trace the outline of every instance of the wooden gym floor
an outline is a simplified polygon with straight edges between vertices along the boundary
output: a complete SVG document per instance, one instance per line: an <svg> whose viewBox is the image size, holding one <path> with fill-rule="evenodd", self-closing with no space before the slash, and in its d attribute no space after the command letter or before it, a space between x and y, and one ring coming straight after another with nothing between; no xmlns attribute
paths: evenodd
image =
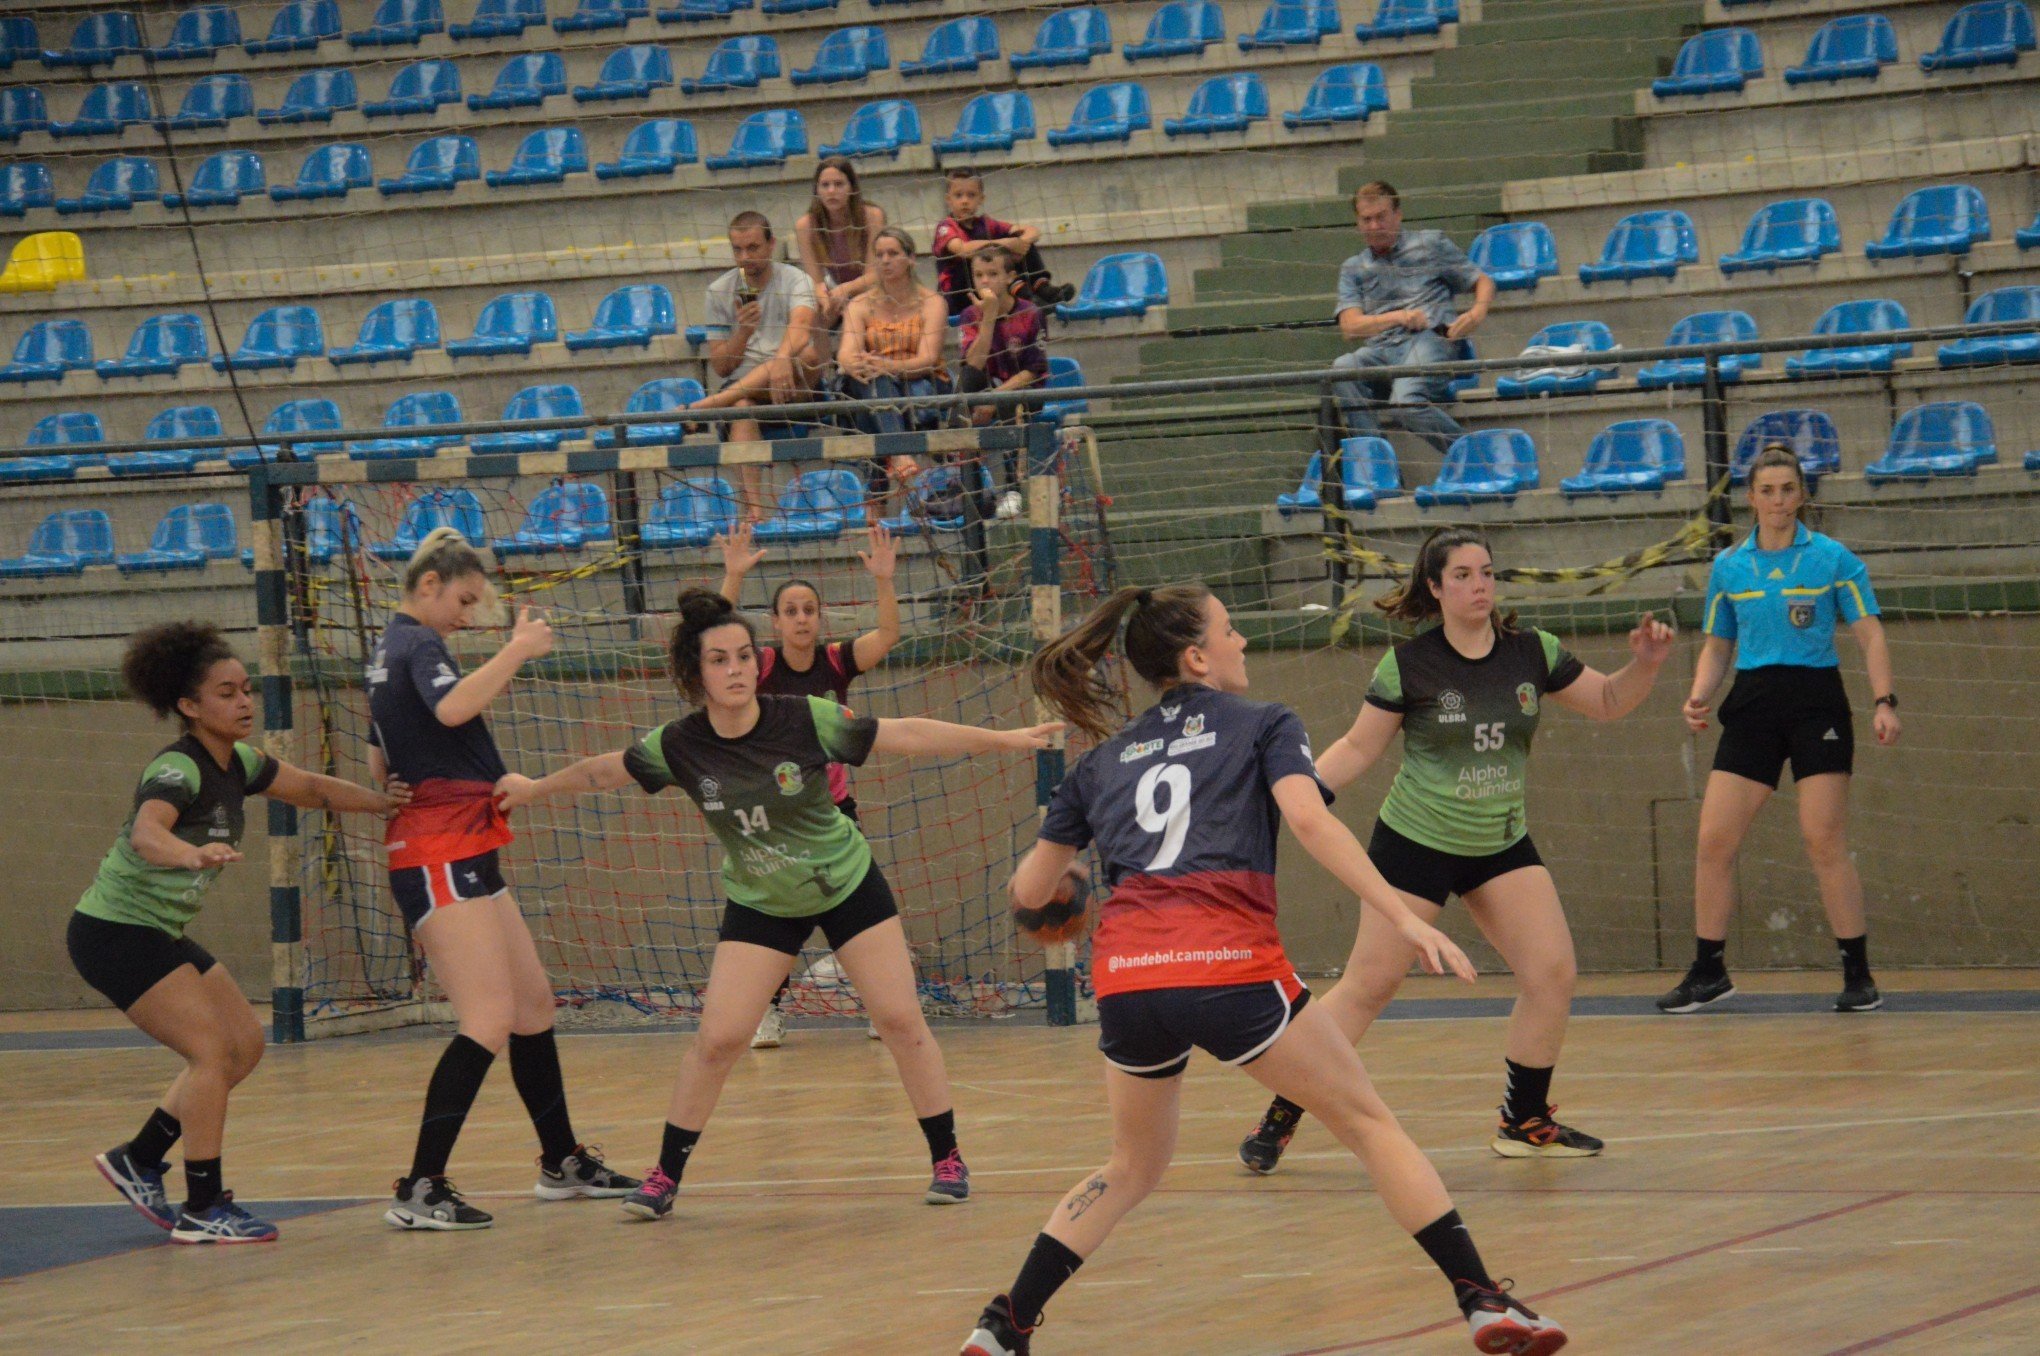
<svg viewBox="0 0 2040 1356"><path fill-rule="evenodd" d="M238 1197L282 1224L278 1246L175 1248L104 1186L89 1156L131 1134L176 1067L166 1051L137 1045L110 1012L0 1016L0 1350L144 1352L226 1345L290 1352L378 1350L951 1356L987 1295L1006 1284L1050 1206L1108 1147L1094 1029L941 1024L976 1196L961 1208L922 1205L926 1155L884 1051L857 1030L796 1031L783 1050L746 1057L703 1141L671 1220L628 1224L612 1202L537 1203L530 1131L504 1068L495 1069L454 1159L454 1180L498 1218L494 1230L466 1235L402 1234L381 1224L382 1192L406 1163L423 1088L443 1035L419 1031L274 1049L232 1102L225 1163ZM1485 1148L1500 1081L1502 978L1465 1001L1418 980L1361 1049L1385 1097L1439 1165L1494 1272L1570 1325L1579 1353L1732 1353L1736 1356L2030 1352L2040 1336L2040 973L1882 973L1892 1010L1848 1018L1825 1013L1829 975L1742 976L1744 1012L1672 1020L1647 1011L1658 975L1588 980L1553 1093L1567 1119L1610 1141L1601 1160L1504 1162ZM1041 1356L1330 1356L1470 1351L1441 1279L1377 1204L1356 1164L1312 1123L1272 1179L1250 1179L1232 1155L1263 1101L1256 1085L1199 1057L1189 1073L1180 1154L1169 1178L1059 1297L1035 1346ZM577 1130L633 1173L650 1162L683 1034L578 1034L561 1042Z"/></svg>

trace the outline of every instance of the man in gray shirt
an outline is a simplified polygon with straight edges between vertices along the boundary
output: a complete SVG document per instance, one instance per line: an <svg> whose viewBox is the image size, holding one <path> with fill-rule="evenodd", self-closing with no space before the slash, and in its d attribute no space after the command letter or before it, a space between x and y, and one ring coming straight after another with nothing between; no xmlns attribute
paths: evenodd
<svg viewBox="0 0 2040 1356"><path fill-rule="evenodd" d="M1378 411L1385 397L1399 424L1443 453L1464 430L1433 403L1450 399L1447 377L1371 380L1361 374L1373 367L1450 362L1462 357L1457 344L1484 320L1496 290L1494 284L1441 230L1403 230L1399 196L1391 185L1378 181L1363 185L1355 195L1356 224L1368 247L1341 265L1335 314L1342 337L1360 344L1333 365L1357 375L1334 386L1349 435L1380 435ZM1472 291L1475 300L1463 314L1456 311L1454 295Z"/></svg>

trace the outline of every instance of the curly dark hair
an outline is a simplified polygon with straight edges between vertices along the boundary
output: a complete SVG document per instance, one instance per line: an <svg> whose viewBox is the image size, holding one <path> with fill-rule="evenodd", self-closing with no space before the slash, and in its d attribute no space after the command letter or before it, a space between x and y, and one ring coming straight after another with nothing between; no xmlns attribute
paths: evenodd
<svg viewBox="0 0 2040 1356"><path fill-rule="evenodd" d="M678 689L687 700L698 705L705 700L701 676L701 639L707 631L726 625L741 625L755 644L755 631L749 618L739 611L723 596L707 589L691 588L681 593L678 600L679 619L671 633L669 645L669 668Z"/></svg>
<svg viewBox="0 0 2040 1356"><path fill-rule="evenodd" d="M206 674L220 661L237 658L231 645L217 625L190 620L162 623L139 631L130 638L123 657L121 672L126 690L160 717L179 716L179 700L196 696Z"/></svg>

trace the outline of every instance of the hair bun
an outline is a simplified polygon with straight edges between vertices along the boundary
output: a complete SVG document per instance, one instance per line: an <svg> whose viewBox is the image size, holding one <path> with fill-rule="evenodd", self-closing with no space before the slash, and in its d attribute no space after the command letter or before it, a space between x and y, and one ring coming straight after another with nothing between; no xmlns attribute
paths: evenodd
<svg viewBox="0 0 2040 1356"><path fill-rule="evenodd" d="M693 625L701 625L726 615L734 614L736 609L727 599L718 593L703 588L691 588L681 594L678 601L678 611L684 620Z"/></svg>

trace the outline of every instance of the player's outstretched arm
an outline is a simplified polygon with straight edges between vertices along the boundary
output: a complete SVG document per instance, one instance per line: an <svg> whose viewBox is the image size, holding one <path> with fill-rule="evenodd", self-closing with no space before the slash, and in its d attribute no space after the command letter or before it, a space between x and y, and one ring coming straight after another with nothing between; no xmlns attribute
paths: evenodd
<svg viewBox="0 0 2040 1356"><path fill-rule="evenodd" d="M176 870L201 871L242 860L242 854L228 843L210 843L196 847L178 838L173 831L179 811L167 801L150 799L137 808L128 841L138 855L152 866Z"/></svg>
<svg viewBox="0 0 2040 1356"><path fill-rule="evenodd" d="M1548 694L1552 701L1592 720L1603 721L1618 720L1634 711L1647 697L1676 641L1676 632L1650 614L1640 619L1628 637L1633 659L1612 676L1586 666L1572 684Z"/></svg>
<svg viewBox="0 0 2040 1356"><path fill-rule="evenodd" d="M1462 950L1439 930L1417 918L1380 873L1348 827L1329 812L1315 780L1300 773L1282 777L1272 789L1283 818L1306 851L1364 903L1389 919L1404 939L1415 947L1426 970L1436 975L1449 971L1470 983L1477 972Z"/></svg>
<svg viewBox="0 0 2040 1356"><path fill-rule="evenodd" d="M1020 909L1041 909L1053 899L1058 884L1079 853L1077 848L1038 839L1018 866L1009 884L1009 894L1013 907Z"/></svg>
<svg viewBox="0 0 2040 1356"><path fill-rule="evenodd" d="M743 522L727 534L718 534L712 543L721 550L724 561L724 572L717 591L734 606L741 606L742 585L749 573L768 553L754 544L751 524Z"/></svg>
<svg viewBox="0 0 2040 1356"><path fill-rule="evenodd" d="M389 780L383 789L363 786L334 777L313 773L279 761L276 774L263 795L300 808L372 814L387 818L392 816L412 799L411 788L399 780Z"/></svg>
<svg viewBox="0 0 2040 1356"><path fill-rule="evenodd" d="M625 754L619 751L588 757L538 780L512 773L498 780L495 789L498 806L507 811L560 795L577 795L621 789L636 782L625 766Z"/></svg>
<svg viewBox="0 0 2040 1356"><path fill-rule="evenodd" d="M870 551L857 554L875 581L878 624L875 629L860 636L853 643L853 653L859 673L867 672L883 663L888 653L899 642L902 632L900 609L894 582L897 560L896 542L891 531L881 523L870 528Z"/></svg>
<svg viewBox="0 0 2040 1356"><path fill-rule="evenodd" d="M1401 714L1366 702L1361 708L1348 732L1323 751L1316 760L1317 777L1336 792L1363 775L1386 751L1402 723Z"/></svg>
<svg viewBox="0 0 2040 1356"><path fill-rule="evenodd" d="M1050 747L1053 737L1064 729L1062 721L1009 730L988 729L926 718L887 718L878 720L878 731L872 747L874 753L901 756L962 756L998 752L1027 752Z"/></svg>

